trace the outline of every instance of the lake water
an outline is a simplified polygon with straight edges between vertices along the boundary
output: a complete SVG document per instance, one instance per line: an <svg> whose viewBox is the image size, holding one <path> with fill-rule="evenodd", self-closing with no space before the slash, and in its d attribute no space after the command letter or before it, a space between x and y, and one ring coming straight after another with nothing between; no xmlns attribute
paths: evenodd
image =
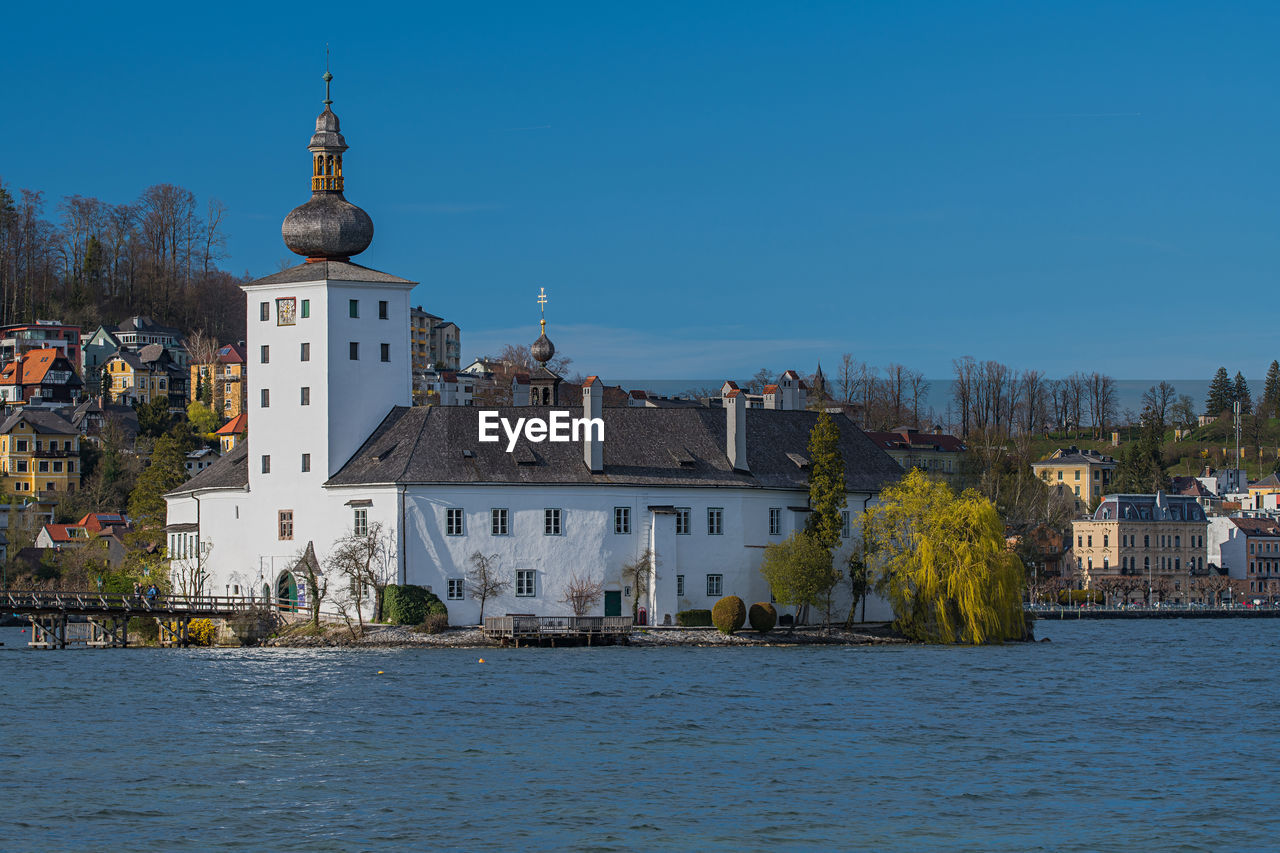
<svg viewBox="0 0 1280 853"><path fill-rule="evenodd" d="M976 851L1257 850L1280 848L1277 654L1280 620L1039 623L1038 633L1054 642L982 648L871 647L450 650L26 650L19 629L0 629L0 763L0 849L262 850L972 850Z"/></svg>

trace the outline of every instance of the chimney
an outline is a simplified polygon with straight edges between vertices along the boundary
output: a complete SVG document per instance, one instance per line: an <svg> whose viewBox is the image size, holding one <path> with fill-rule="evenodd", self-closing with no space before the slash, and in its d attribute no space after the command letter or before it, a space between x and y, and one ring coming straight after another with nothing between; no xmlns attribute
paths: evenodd
<svg viewBox="0 0 1280 853"><path fill-rule="evenodd" d="M14 402L23 402L25 397L23 385L23 372L22 368L23 354L19 348L15 347L15 393Z"/></svg>
<svg viewBox="0 0 1280 853"><path fill-rule="evenodd" d="M749 472L746 449L746 431L745 422L746 418L745 395L739 390L730 391L725 399L726 421L726 448L729 461L734 471Z"/></svg>
<svg viewBox="0 0 1280 853"><path fill-rule="evenodd" d="M582 393L584 416L588 422L584 425L583 446L583 456L585 464L592 473L603 473L603 422L602 418L603 386L598 377L590 376L582 384ZM600 423L598 436L593 422Z"/></svg>

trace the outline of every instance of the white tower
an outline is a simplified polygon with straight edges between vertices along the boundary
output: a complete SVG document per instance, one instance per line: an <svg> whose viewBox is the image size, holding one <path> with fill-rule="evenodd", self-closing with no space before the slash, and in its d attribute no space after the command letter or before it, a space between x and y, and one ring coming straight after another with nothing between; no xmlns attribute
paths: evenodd
<svg viewBox="0 0 1280 853"><path fill-rule="evenodd" d="M369 247L374 227L368 215L343 197L342 153L348 150L327 92L332 75L325 73L326 98L308 149L312 152L312 198L286 216L282 230L286 246L307 259L302 264L243 286L247 296L249 483L252 492L312 491L345 464L393 407L410 405L409 293L416 283L351 263L349 258Z"/></svg>

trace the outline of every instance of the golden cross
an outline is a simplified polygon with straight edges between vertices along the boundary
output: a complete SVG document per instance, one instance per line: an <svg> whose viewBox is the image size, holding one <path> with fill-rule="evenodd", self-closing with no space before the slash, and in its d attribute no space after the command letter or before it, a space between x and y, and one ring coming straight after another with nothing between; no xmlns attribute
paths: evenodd
<svg viewBox="0 0 1280 853"><path fill-rule="evenodd" d="M542 313L545 313L545 305L547 302L547 298L545 292L545 288L540 288L540 292L537 298L537 301L540 306Z"/></svg>

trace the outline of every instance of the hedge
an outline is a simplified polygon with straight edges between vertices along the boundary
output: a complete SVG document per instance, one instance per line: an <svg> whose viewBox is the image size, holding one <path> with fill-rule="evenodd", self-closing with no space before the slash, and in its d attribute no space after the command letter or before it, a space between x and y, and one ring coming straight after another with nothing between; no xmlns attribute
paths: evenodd
<svg viewBox="0 0 1280 853"><path fill-rule="evenodd" d="M433 593L422 586L412 585L389 585L384 589L383 606L383 617L386 622L396 625L419 625L425 623L429 615L442 615L447 618L447 606Z"/></svg>
<svg viewBox="0 0 1280 853"><path fill-rule="evenodd" d="M1057 598L1060 605L1070 604L1075 605L1086 603L1105 604L1105 596L1103 592L1094 590L1059 590Z"/></svg>
<svg viewBox="0 0 1280 853"><path fill-rule="evenodd" d="M713 625L712 616L712 611L708 609L692 609L677 612L676 617L676 625L682 627L710 627Z"/></svg>
<svg viewBox="0 0 1280 853"><path fill-rule="evenodd" d="M766 633L773 629L777 623L777 611L773 604L766 602L759 602L752 605L748 612L748 619L753 629L760 633Z"/></svg>
<svg viewBox="0 0 1280 853"><path fill-rule="evenodd" d="M745 604L739 596L730 595L722 598L713 605L712 612L712 621L716 628L723 634L730 635L742 628L746 620L747 613Z"/></svg>

